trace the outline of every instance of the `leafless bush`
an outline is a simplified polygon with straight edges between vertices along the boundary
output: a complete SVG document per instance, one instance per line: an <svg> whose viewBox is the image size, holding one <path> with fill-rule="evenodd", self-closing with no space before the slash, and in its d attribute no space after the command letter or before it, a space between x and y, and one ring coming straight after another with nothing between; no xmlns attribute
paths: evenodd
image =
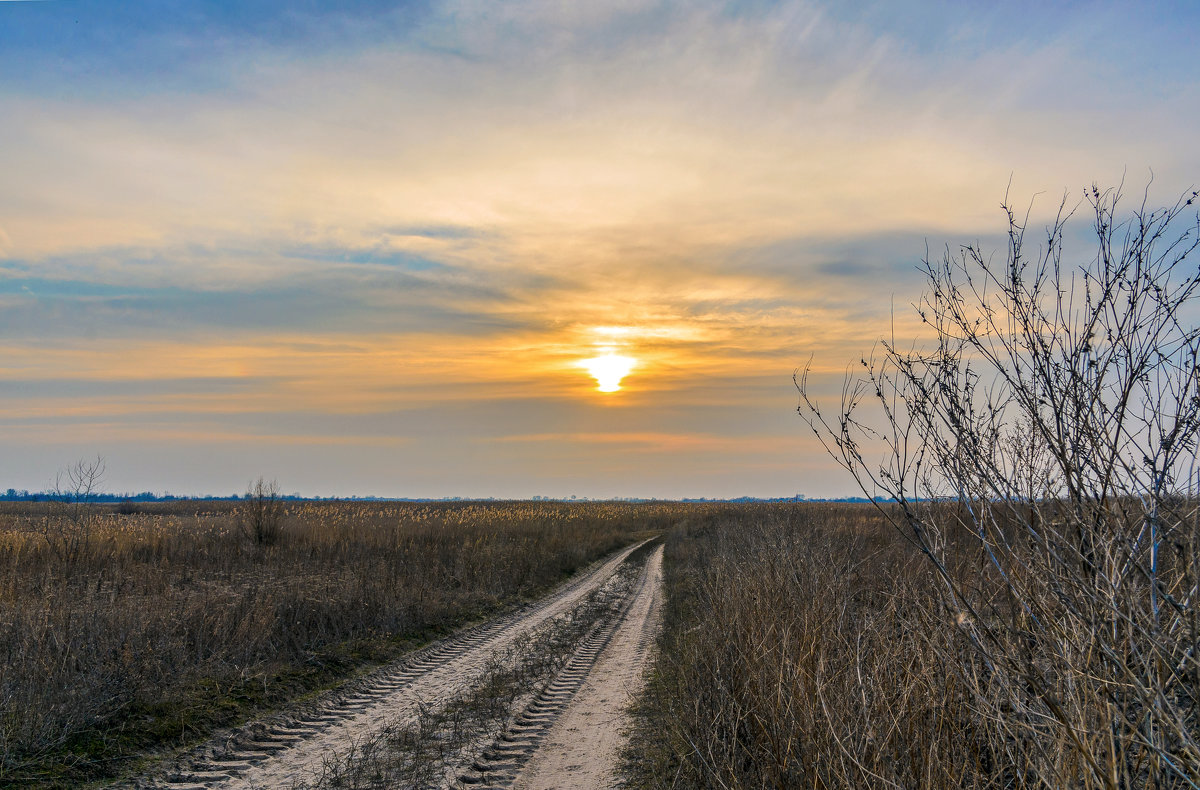
<svg viewBox="0 0 1200 790"><path fill-rule="evenodd" d="M257 546L272 546L279 540L283 530L284 502L280 499L278 485L274 480L267 482L261 477L249 487L237 514L237 521L240 531Z"/></svg>
<svg viewBox="0 0 1200 790"><path fill-rule="evenodd" d="M1108 788L1200 786L1200 610L1200 515L1197 511L1197 436L1200 429L1200 330L1196 323L1200 270L1187 260L1198 244L1189 213L1197 192L1165 208L1139 207L1121 218L1119 191L1093 188L1087 193L1098 244L1094 256L1074 267L1064 261L1070 211L1064 202L1036 254L1025 246L1027 222L1006 205L1009 252L1001 265L973 245L924 263L929 289L916 308L936 340L931 349L907 348L891 337L864 365L861 376L847 381L836 415L818 407L804 373L799 380L802 415L869 496L885 495L898 503L892 520L926 557L939 577L948 618L968 651L949 665L969 688L979 718L999 733L994 746L1019 786ZM867 461L880 448L882 462Z"/></svg>
<svg viewBox="0 0 1200 790"><path fill-rule="evenodd" d="M92 500L97 493L105 471L105 463L101 456L88 460L80 460L58 473L51 495L51 506L40 524L43 537L52 552L65 564L74 564L88 547L90 535L96 515L92 506Z"/></svg>

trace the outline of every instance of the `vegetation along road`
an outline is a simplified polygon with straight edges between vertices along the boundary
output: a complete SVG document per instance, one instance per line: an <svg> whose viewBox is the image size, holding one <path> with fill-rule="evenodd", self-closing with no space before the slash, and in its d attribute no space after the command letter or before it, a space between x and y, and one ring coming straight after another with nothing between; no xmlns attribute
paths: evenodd
<svg viewBox="0 0 1200 790"><path fill-rule="evenodd" d="M144 788L248 790L252 788L385 787L610 787L618 757L626 709L646 668L662 604L662 546L643 541L620 551L532 605L446 638L333 694L224 733L126 786Z"/></svg>

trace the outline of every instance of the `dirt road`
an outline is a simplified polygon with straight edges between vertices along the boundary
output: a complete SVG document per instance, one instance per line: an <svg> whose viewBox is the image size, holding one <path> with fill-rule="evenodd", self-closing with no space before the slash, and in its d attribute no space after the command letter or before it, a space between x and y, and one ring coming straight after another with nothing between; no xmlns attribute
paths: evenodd
<svg viewBox="0 0 1200 790"><path fill-rule="evenodd" d="M424 711L445 707L496 668L496 660L546 623L573 615L584 600L610 589L619 590L620 604L594 626L554 679L537 698L519 700L522 709L505 716L500 737L463 752L480 756L471 764L450 766L438 785L446 786L541 787L608 787L619 744L623 711L644 670L661 601L661 546L654 550L632 584L619 585L618 571L627 574L636 545L630 547L535 604L435 644L352 685L353 689L311 705L306 709L243 727L188 753L158 775L133 782L133 787L181 790L242 790L320 786L323 769L332 760L353 760L354 749L388 727L391 732L417 721Z"/></svg>
<svg viewBox="0 0 1200 790"><path fill-rule="evenodd" d="M628 720L626 712L631 702L640 693L660 620L662 597L662 546L648 560L643 585L632 601L628 614L580 688L512 784L514 790L600 790L614 787L616 778L614 773Z"/></svg>

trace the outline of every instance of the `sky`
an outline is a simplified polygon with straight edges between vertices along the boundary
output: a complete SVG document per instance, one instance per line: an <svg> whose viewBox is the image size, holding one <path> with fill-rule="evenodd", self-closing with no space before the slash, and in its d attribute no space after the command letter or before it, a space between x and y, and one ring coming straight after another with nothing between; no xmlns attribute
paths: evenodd
<svg viewBox="0 0 1200 790"><path fill-rule="evenodd" d="M0 0L0 488L44 489L74 460L103 456L106 490L233 494L262 475L285 491L317 496L620 497L841 496L858 492L797 417L793 371L812 361L815 390L835 398L846 370L886 334L918 333L911 306L924 289L918 266L925 253L976 241L1003 254L1004 196L1030 209L1034 226L1094 182L1169 202L1200 179L1200 75L1194 58L1200 15L1195 3L737 2L630 0L584 3L544 0L419 2Z"/></svg>

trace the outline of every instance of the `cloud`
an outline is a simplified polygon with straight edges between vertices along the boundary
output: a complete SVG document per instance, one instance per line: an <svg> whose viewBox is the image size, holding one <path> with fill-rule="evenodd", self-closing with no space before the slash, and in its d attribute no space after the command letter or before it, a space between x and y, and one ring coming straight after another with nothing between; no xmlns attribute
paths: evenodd
<svg viewBox="0 0 1200 790"><path fill-rule="evenodd" d="M802 444L795 436L715 436L694 432L672 434L651 432L645 433L625 433L556 433L508 436L495 440L501 442L542 443L560 445L565 443L589 445L617 446L627 451L675 454L682 452L728 452L745 453L776 452L782 450L795 450Z"/></svg>
<svg viewBox="0 0 1200 790"><path fill-rule="evenodd" d="M825 238L922 226L942 232L976 229L1011 172L1036 174L1033 189L1080 184L1143 159L1170 173L1180 147L1162 148L1160 141L1181 140L1191 125L1177 104L1133 94L1123 97L1163 121L1152 138L1119 114L1100 130L1083 107L1067 111L1090 91L1074 40L983 53L950 71L863 26L833 19L806 3L738 16L721 4L628 4L586 13L556 11L537 3L495 6L464 3L443 7L411 37L300 60L286 47L225 60L233 90L214 95L171 92L99 105L16 96L8 101L24 122L8 167L35 188L14 208L27 215L30 202L49 204L73 232L50 235L43 219L25 216L27 253L52 244L85 245L255 232L281 238L303 228L314 242L355 243L374 227L396 224L467 227L513 239L513 254L558 259L578 233L607 241L597 255L611 252L616 236L640 238L651 255L680 240L690 248L759 243L790 233Z"/></svg>
<svg viewBox="0 0 1200 790"><path fill-rule="evenodd" d="M1011 25L1011 11L945 9L945 20L911 9L818 3L628 2L592 4L460 0L389 12L359 4L347 13L226 15L189 26L177 11L154 13L135 31L121 54L91 38L70 54L33 47L0 92L0 157L0 306L4 375L38 397L0 387L0 402L14 419L78 412L99 425L117 425L116 416L157 409L181 421L201 414L216 434L229 437L274 413L293 415L270 434L305 436L304 421L370 434L335 417L377 418L400 438L435 424L456 448L482 439L495 454L561 443L563 468L586 469L588 447L654 447L705 470L737 440L705 425L735 424L764 455L785 450L756 443L794 422L790 372L814 353L820 375L836 377L886 329L916 333L907 310L922 286L914 266L929 247L979 240L1003 250L999 204L1010 181L1016 199L1157 171L1156 192L1177 193L1200 163L1192 141L1199 104L1186 47L1153 46L1164 29L1113 7L1101 14L1029 8L1029 24ZM639 360L619 398L591 405L593 383L576 365L606 343ZM761 411L780 415L767 427L737 417ZM580 400L590 404L585 416L559 411ZM1033 228L1058 200L1035 205ZM530 474L554 471L522 455ZM421 420L381 416L423 409ZM241 381L218 393L206 381Z"/></svg>

